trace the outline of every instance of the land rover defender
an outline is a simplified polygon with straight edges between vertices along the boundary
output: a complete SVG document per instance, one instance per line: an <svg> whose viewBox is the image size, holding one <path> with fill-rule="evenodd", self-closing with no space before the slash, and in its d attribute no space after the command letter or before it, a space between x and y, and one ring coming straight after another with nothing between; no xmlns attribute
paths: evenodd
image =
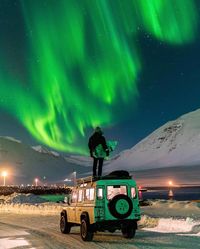
<svg viewBox="0 0 200 249"><path fill-rule="evenodd" d="M81 236L84 241L91 241L93 238L94 232L103 231L115 232L115 230L122 230L122 235L126 238L133 238L137 227L137 223L140 219L140 211L138 195L138 190L135 182L127 171L114 171L108 175L94 179L90 177L77 180L77 185L73 189L71 195L61 213L60 222L60 229L62 233L69 234L72 227L75 226L80 226L80 232Z"/></svg>

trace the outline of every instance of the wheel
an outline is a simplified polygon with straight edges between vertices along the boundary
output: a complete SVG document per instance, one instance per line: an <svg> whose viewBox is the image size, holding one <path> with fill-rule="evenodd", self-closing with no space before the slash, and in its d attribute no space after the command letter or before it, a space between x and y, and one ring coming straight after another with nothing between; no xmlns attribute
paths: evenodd
<svg viewBox="0 0 200 249"><path fill-rule="evenodd" d="M66 216L62 215L61 214L60 225L60 229L63 234L69 234L71 229L71 226L69 222L67 222L67 220Z"/></svg>
<svg viewBox="0 0 200 249"><path fill-rule="evenodd" d="M135 235L136 230L134 226L130 225L129 225L125 227L122 227L122 233L125 239L126 238L133 238Z"/></svg>
<svg viewBox="0 0 200 249"><path fill-rule="evenodd" d="M116 196L109 202L108 206L110 213L116 218L120 219L124 219L128 217L131 213L133 208L133 205L131 200L128 196L121 194Z"/></svg>
<svg viewBox="0 0 200 249"><path fill-rule="evenodd" d="M90 226L88 221L86 220L88 219L82 219L80 229L81 237L83 241L92 241L94 233L91 231L91 226Z"/></svg>

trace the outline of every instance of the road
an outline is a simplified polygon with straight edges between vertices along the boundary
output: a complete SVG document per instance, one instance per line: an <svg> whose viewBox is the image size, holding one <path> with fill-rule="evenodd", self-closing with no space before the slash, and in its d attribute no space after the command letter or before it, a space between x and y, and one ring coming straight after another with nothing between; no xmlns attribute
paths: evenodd
<svg viewBox="0 0 200 249"><path fill-rule="evenodd" d="M110 233L96 233L92 242L83 242L79 233L79 227L74 227L69 235L61 234L59 230L59 215L57 216L21 215L17 214L0 213L0 249L13 249L11 248L20 249L65 249L86 249L90 248L95 249L103 248L112 249L175 249L184 249L199 248L200 241L200 237L179 235L177 234L156 233L150 231L138 230L134 239L126 239L122 237L120 232Z"/></svg>

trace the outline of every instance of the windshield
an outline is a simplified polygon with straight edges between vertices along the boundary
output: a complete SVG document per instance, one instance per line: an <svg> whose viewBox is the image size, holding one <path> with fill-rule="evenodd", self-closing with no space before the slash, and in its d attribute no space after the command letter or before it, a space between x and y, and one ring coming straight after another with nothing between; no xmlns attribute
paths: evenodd
<svg viewBox="0 0 200 249"><path fill-rule="evenodd" d="M109 200L113 198L115 196L121 194L127 195L127 187L124 185L115 185L111 186L107 186L107 199Z"/></svg>

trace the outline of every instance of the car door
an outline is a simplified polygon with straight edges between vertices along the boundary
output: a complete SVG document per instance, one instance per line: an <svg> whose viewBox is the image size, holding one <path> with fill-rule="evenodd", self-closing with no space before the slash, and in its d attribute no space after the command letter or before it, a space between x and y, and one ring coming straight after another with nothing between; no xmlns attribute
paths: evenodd
<svg viewBox="0 0 200 249"><path fill-rule="evenodd" d="M72 192L71 204L68 206L67 211L68 209L67 213L67 216L68 222L76 223L76 215L77 199L77 189L74 189Z"/></svg>

